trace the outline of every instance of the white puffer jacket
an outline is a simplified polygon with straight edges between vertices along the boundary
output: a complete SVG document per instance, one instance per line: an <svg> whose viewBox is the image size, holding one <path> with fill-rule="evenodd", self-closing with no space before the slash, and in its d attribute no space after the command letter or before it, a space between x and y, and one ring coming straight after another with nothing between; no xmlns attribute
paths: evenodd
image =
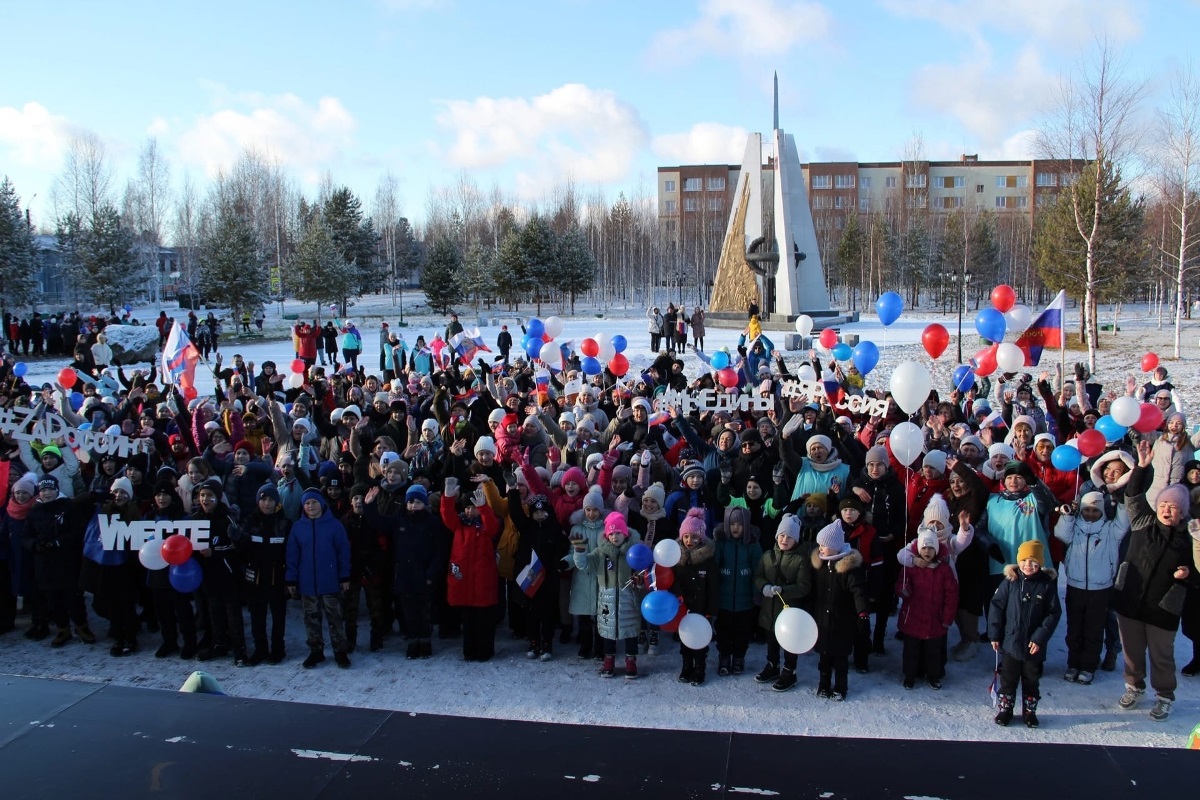
<svg viewBox="0 0 1200 800"><path fill-rule="evenodd" d="M1082 517L1062 515L1055 526L1054 535L1068 545L1062 568L1069 586L1085 590L1098 590L1110 588L1113 584L1120 561L1119 550L1121 542L1129 531L1129 521L1124 503L1119 504L1113 520L1100 519L1094 522L1086 522Z"/></svg>

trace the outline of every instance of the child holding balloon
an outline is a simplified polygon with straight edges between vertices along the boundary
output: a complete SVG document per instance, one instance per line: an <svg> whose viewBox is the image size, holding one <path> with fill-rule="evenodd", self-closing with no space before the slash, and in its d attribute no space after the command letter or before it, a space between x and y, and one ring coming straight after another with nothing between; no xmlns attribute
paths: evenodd
<svg viewBox="0 0 1200 800"><path fill-rule="evenodd" d="M623 640L625 653L625 676L628 681L637 678L638 633L641 622L637 592L633 585L633 571L626 558L631 547L639 541L638 532L630 530L622 513L613 511L605 518L603 538L595 548L588 552L586 539L572 538L574 566L597 581L598 586L596 611L597 625L603 642L604 658L600 676L608 679L614 676L617 640Z"/></svg>
<svg viewBox="0 0 1200 800"><path fill-rule="evenodd" d="M714 562L715 544L706 537L703 522L703 512L693 508L681 528L679 538L681 550L679 562L673 567L674 581L671 588L688 612L701 615L710 620L718 613L719 573ZM700 648L691 648L681 639L682 668L678 680L698 687L704 683L706 675L707 644Z"/></svg>
<svg viewBox="0 0 1200 800"><path fill-rule="evenodd" d="M811 593L812 571L810 560L813 545L800 545L800 523L794 515L784 514L778 526L773 549L763 554L755 571L754 587L764 598L759 615L759 625L767 632L767 658L765 666L755 677L756 682L765 683L775 680L771 688L779 693L794 688L796 681L797 654L789 649L783 652L781 671L781 645L775 633L775 621L786 605L799 604Z"/></svg>

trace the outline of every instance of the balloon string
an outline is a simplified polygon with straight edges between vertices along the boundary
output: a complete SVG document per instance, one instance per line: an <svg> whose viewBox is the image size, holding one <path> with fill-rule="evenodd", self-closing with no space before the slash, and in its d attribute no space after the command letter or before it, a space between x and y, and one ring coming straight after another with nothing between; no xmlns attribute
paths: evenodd
<svg viewBox="0 0 1200 800"><path fill-rule="evenodd" d="M776 598L778 598L783 605L784 609L790 608L790 605L786 603L779 591L775 591L774 594Z"/></svg>

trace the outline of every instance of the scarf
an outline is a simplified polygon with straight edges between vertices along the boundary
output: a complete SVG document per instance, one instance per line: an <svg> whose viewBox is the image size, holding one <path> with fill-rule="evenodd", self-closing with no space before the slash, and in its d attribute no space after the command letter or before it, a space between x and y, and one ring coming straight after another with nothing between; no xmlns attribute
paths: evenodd
<svg viewBox="0 0 1200 800"><path fill-rule="evenodd" d="M28 502L21 504L14 498L10 497L6 507L6 511L9 517L15 520L25 520L30 512L34 507L36 502L36 498L31 498Z"/></svg>
<svg viewBox="0 0 1200 800"><path fill-rule="evenodd" d="M852 549L851 545L848 543L844 545L842 550L829 556L819 555L820 560L830 562L838 560L844 557L850 553Z"/></svg>
<svg viewBox="0 0 1200 800"><path fill-rule="evenodd" d="M830 471L841 466L842 462L839 457L831 452L829 460L819 464L807 458L805 459L810 467L815 471L821 473Z"/></svg>

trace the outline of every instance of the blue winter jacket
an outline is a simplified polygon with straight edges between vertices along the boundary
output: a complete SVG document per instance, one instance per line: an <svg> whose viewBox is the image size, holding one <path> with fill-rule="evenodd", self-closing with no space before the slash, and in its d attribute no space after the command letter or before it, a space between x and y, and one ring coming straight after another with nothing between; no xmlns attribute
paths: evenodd
<svg viewBox="0 0 1200 800"><path fill-rule="evenodd" d="M719 573L718 608L724 611L746 611L754 609L754 574L763 553L762 547L755 541L748 542L745 537L738 539L723 536L722 526L718 526L716 542L716 564Z"/></svg>
<svg viewBox="0 0 1200 800"><path fill-rule="evenodd" d="M314 520L305 515L293 524L287 543L285 583L290 587L295 585L302 596L314 596L340 593L340 583L349 581L351 569L351 556L349 540L344 527L331 513L326 502L321 497L322 515Z"/></svg>

